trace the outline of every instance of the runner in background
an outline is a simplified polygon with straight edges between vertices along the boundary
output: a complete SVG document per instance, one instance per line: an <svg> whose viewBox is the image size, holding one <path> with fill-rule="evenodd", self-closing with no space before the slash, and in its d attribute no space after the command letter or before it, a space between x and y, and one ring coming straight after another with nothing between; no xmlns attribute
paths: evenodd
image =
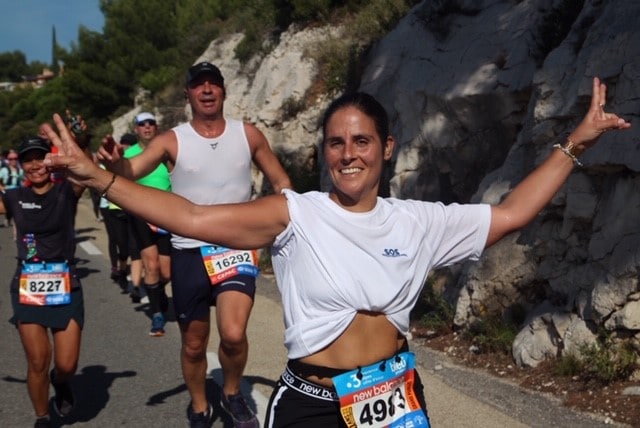
<svg viewBox="0 0 640 428"><path fill-rule="evenodd" d="M16 325L24 348L27 366L27 388L36 416L35 427L41 428L50 427L49 402L49 384L53 385L55 392L53 407L59 416L65 417L73 410L75 400L70 381L77 368L84 317L83 295L80 280L76 277L75 242L74 224L78 201L85 188L67 181L53 182L51 172L43 164L45 155L51 151L50 141L37 136L23 138L16 150L30 185L8 190L2 194L0 213L9 213L14 219L17 237L16 242L18 263L10 282L10 292L13 311L11 322ZM22 401L16 396L16 402Z"/></svg>
<svg viewBox="0 0 640 428"><path fill-rule="evenodd" d="M248 201L252 196L252 166L257 166L276 193L291 186L290 180L263 133L253 124L225 117L223 112L226 93L223 76L216 66L207 62L201 62L187 69L184 93L192 111L192 120L159 135L151 141L140 155L122 160L118 150L107 151L103 146L99 151L108 168L136 179L147 174L159 165L167 165L171 173L172 192L200 204L222 204ZM211 258L230 260L239 254L234 249L225 247L214 241L209 242L178 235L171 235L171 281L174 306L182 337L181 362L184 379L192 399L187 413L192 427L206 426L213 416L213 409L206 395L207 352L211 323L211 305L216 307L215 314L219 337L218 355L223 375L223 391L221 405L231 416L237 427L256 427L258 423L254 412L247 404L240 390L240 383L247 362L249 347L246 331L254 299L256 278L258 274L256 257L253 258L254 268L239 272L231 266L210 270Z"/></svg>

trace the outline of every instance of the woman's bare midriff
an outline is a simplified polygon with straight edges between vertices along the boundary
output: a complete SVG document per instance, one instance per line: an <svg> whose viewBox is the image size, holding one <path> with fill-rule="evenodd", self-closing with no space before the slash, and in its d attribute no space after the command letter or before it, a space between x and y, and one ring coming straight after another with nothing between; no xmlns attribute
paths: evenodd
<svg viewBox="0 0 640 428"><path fill-rule="evenodd" d="M348 328L330 345L317 353L300 359L304 363L320 366L341 369L354 369L360 366L369 365L390 357L400 349L406 340L387 319L385 314L369 312L358 312ZM312 382L329 387L333 385L331 379L317 376L310 376L306 378Z"/></svg>

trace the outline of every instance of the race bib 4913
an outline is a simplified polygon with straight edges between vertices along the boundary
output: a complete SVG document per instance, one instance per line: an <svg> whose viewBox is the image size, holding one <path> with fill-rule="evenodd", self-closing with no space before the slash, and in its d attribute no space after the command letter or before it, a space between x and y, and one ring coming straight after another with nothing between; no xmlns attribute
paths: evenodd
<svg viewBox="0 0 640 428"><path fill-rule="evenodd" d="M384 361L344 373L333 378L333 382L340 400L341 413L347 427L370 428L390 427L395 428L426 428L430 427L429 421L425 413L421 408L413 387L415 380L415 355L410 352L405 352Z"/></svg>

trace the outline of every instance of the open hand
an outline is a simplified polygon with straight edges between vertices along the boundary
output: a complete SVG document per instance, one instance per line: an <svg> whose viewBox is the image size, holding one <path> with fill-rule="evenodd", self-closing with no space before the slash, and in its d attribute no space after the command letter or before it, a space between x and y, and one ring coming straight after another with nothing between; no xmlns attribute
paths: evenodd
<svg viewBox="0 0 640 428"><path fill-rule="evenodd" d="M596 76L593 80L593 84L591 104L587 113L581 122L570 135L569 138L579 149L583 150L590 147L595 144L597 139L608 130L630 128L631 124L613 113L608 113L603 110L606 103L606 85L602 83Z"/></svg>

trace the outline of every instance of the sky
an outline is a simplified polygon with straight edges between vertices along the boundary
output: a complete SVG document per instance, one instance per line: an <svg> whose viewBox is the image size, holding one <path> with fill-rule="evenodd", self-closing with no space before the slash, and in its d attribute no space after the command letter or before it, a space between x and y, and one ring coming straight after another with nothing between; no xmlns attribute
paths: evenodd
<svg viewBox="0 0 640 428"><path fill-rule="evenodd" d="M93 31L102 33L105 18L99 8L99 0L0 0L0 53L18 50L25 54L27 62L40 61L51 64L52 58L52 29L55 25L57 44L69 50L72 42L77 43L79 25L82 25Z"/></svg>

